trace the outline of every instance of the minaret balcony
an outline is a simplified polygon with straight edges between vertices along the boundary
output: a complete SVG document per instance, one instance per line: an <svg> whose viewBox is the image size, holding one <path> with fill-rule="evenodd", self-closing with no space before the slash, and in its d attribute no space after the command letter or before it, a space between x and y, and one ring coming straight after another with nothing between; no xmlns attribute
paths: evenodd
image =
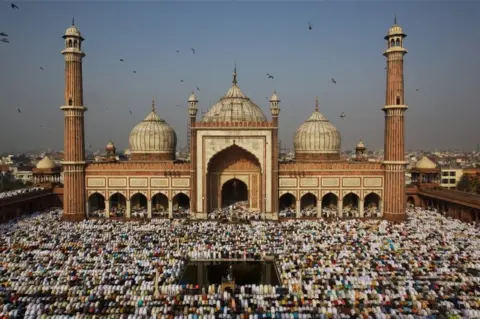
<svg viewBox="0 0 480 319"><path fill-rule="evenodd" d="M400 105L385 105L382 109L382 110L395 109L408 109L408 105L404 104Z"/></svg>

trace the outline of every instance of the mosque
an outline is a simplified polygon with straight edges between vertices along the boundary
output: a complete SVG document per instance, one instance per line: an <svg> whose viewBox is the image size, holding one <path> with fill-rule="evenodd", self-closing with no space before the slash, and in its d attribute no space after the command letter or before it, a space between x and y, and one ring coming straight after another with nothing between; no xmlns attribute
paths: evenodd
<svg viewBox="0 0 480 319"><path fill-rule="evenodd" d="M61 108L64 113L64 160L62 164L64 171L64 220L79 221L85 219L94 206L103 206L107 212L123 206L126 218L130 218L133 208L146 207L148 219L153 211L163 210L172 218L175 207L188 207L193 219L206 219L209 212L239 201L247 201L250 210L260 212L263 219L276 220L282 207L293 207L297 212L306 207L315 207L320 214L324 207L335 207L340 218L346 206L357 207L359 217L364 217L365 207L376 206L385 220L400 221L405 219L405 205L404 114L407 108L404 99L403 58L407 51L402 44L406 35L396 21L385 36L386 49L383 54L387 60L386 102L382 109L385 113L384 162L369 162L364 159L365 145L359 143L355 162L340 159L341 136L337 129L320 112L317 101L313 113L297 130L294 140L295 160L289 163L279 162L278 121L282 104L276 92L270 98L270 119L239 87L235 68L231 85L226 93L201 119L197 118L197 99L193 91L185 109L190 125L190 161L180 161L175 158L177 143L176 131L163 119L152 102L151 112L131 130L129 139L130 161L87 162L85 156L84 113L82 63L85 54L82 49L83 37L74 24L64 33L65 87L64 93L65 103ZM107 151L114 154L114 146L109 144Z"/></svg>

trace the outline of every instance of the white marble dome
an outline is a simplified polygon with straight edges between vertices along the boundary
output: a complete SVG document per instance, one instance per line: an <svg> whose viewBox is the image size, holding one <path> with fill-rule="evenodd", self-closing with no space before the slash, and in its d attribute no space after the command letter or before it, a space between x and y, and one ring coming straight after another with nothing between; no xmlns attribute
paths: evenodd
<svg viewBox="0 0 480 319"><path fill-rule="evenodd" d="M315 110L308 120L301 125L297 130L294 139L294 148L296 154L303 153L334 155L340 153L341 137L339 132L318 110L318 102Z"/></svg>
<svg viewBox="0 0 480 319"><path fill-rule="evenodd" d="M50 159L48 155L41 160L37 163L36 168L39 169L52 169L56 167L56 166L55 162L51 159Z"/></svg>
<svg viewBox="0 0 480 319"><path fill-rule="evenodd" d="M154 106L152 106L152 112L141 122L134 127L131 132L129 138L129 148L131 153L167 153L171 152L174 153L176 149L177 139L175 131L167 122L159 117L155 110Z"/></svg>
<svg viewBox="0 0 480 319"><path fill-rule="evenodd" d="M235 69L233 77L233 85L221 99L214 105L213 105L203 117L202 122L264 122L268 120L260 107L250 100L241 90L238 86L236 78L237 76Z"/></svg>
<svg viewBox="0 0 480 319"><path fill-rule="evenodd" d="M67 37L75 37L82 38L80 31L78 30L74 24L74 21L72 21L72 26L71 26L68 28L66 30L64 34L64 38Z"/></svg>

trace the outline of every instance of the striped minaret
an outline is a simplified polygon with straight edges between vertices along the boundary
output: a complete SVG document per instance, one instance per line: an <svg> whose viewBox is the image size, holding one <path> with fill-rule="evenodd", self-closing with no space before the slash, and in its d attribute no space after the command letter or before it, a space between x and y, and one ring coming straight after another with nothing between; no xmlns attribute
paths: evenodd
<svg viewBox="0 0 480 319"><path fill-rule="evenodd" d="M67 29L63 37L65 41L65 47L62 53L65 60L65 85L64 94L65 104L60 108L64 113L64 160L62 163L64 171L64 198L63 202L64 208L63 219L67 221L79 221L85 219L86 215L85 172L85 150L84 127L84 112L88 109L83 104L82 60L85 55L82 51L82 41L84 40L72 20L72 26Z"/></svg>
<svg viewBox="0 0 480 319"><path fill-rule="evenodd" d="M397 25L395 17L394 25L389 30L385 38L387 42L387 50L383 53L387 60L387 65L386 102L383 110L385 113L385 134L384 157L385 177L383 210L385 219L393 221L401 221L405 219L406 202L405 195L405 169L406 165L404 152L405 146L404 114L408 107L405 103L404 98L404 84L403 59L407 51L403 46L405 35L401 27Z"/></svg>

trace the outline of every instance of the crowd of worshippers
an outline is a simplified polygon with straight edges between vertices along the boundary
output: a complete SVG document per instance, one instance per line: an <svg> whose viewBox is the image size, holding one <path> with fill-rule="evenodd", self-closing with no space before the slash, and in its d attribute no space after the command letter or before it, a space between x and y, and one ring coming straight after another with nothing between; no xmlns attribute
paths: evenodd
<svg viewBox="0 0 480 319"><path fill-rule="evenodd" d="M0 199L7 198L23 194L33 192L37 192L45 189L43 188L45 187L31 187L27 188L23 188L21 189L8 191L4 192L0 192Z"/></svg>
<svg viewBox="0 0 480 319"><path fill-rule="evenodd" d="M239 201L237 202L222 208L216 209L211 212L207 214L208 219L213 220L223 221L224 222L241 221L245 222L246 221L260 220L261 216L260 212L250 209L248 201Z"/></svg>
<svg viewBox="0 0 480 319"><path fill-rule="evenodd" d="M321 211L321 218L335 218L338 213L338 209L336 205L325 205ZM358 207L353 205L349 205L343 208L343 216L346 218L356 218L360 217L360 213ZM296 218L297 214L294 207L285 207L279 211L279 218ZM377 205L370 205L365 208L364 217L381 217L381 213ZM315 206L312 206L301 209L300 213L300 217L318 217L318 211Z"/></svg>
<svg viewBox="0 0 480 319"><path fill-rule="evenodd" d="M61 222L61 210L35 214L0 225L0 316L14 318L72 317L79 318L119 317L136 318L434 318L480 318L480 231L472 225L448 218L437 213L418 208L409 211L407 222L394 224L381 220L290 220L281 222L219 223L215 221L197 222L179 219L164 219L124 221L99 219L75 223ZM274 259L280 278L280 286L260 285L237 286L233 292L221 291L221 286L202 287L192 284L178 284L189 260L219 258Z"/></svg>
<svg viewBox="0 0 480 319"><path fill-rule="evenodd" d="M172 211L173 218L188 218L190 215L190 209L185 207L179 206L178 205L173 208L173 213ZM135 207L131 209L131 218L136 218L140 219L148 217L148 213L146 208L142 207ZM123 206L119 206L110 208L110 212L109 217L116 217L118 218L126 216L126 208ZM169 212L163 209L152 209L152 217L159 218L169 218ZM89 217L102 218L106 218L107 216L105 209L96 209L89 212Z"/></svg>

